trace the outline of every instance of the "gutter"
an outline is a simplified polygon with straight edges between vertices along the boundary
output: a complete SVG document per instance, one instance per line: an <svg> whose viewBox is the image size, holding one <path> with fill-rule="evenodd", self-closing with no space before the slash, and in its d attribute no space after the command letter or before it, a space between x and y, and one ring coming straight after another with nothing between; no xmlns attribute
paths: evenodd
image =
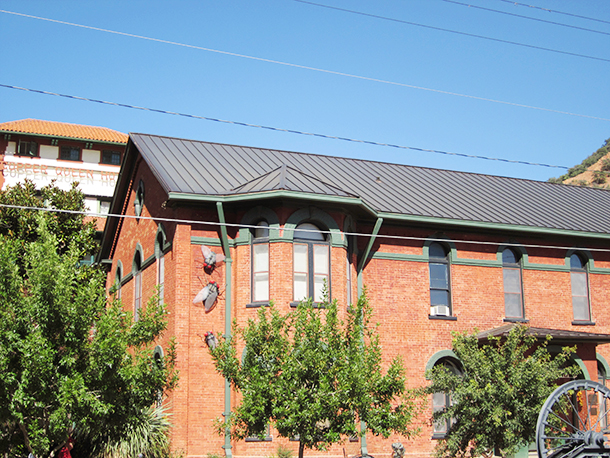
<svg viewBox="0 0 610 458"><path fill-rule="evenodd" d="M227 340L231 340L231 318L232 294L231 290L232 276L232 261L227 232L226 223L222 202L216 202L219 220L221 224L220 228L221 232L221 241L225 257L226 270L225 271L225 330L224 335ZM226 421L231 416L231 388L228 379L225 379L224 411L223 415ZM227 458L232 458L232 448L229 428L226 427L224 437L225 439L223 447Z"/></svg>
<svg viewBox="0 0 610 458"><path fill-rule="evenodd" d="M378 217L368 243L357 265L357 285L358 297L360 297L363 291L363 269L368 259L374 243L383 222L383 218ZM366 423L361 421L361 431L364 433L361 437L361 457L368 457L368 451L366 433Z"/></svg>

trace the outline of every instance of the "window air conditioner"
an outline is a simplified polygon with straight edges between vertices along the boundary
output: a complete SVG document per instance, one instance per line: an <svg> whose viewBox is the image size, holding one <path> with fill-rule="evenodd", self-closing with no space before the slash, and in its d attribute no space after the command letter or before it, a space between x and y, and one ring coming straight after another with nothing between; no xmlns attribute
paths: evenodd
<svg viewBox="0 0 610 458"><path fill-rule="evenodd" d="M434 316L448 316L450 315L449 306L439 305L437 306L432 306L431 309L431 315Z"/></svg>

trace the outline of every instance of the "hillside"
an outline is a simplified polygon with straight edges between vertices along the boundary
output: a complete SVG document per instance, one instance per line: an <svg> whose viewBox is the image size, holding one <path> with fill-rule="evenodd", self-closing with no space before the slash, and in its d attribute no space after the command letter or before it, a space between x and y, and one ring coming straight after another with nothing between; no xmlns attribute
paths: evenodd
<svg viewBox="0 0 610 458"><path fill-rule="evenodd" d="M610 138L605 141L603 146L584 160L579 164L569 169L567 173L557 178L550 178L548 182L569 184L574 185L606 188L610 188Z"/></svg>

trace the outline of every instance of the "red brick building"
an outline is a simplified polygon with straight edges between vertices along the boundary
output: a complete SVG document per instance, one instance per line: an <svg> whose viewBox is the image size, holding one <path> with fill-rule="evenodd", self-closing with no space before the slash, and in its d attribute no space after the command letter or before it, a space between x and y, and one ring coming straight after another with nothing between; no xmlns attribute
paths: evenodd
<svg viewBox="0 0 610 458"><path fill-rule="evenodd" d="M184 451L186 457L203 457L213 453L237 457L269 457L280 443L297 449L297 444L276 437L272 427L267 441L230 442L216 433L212 422L236 403L235 395L215 372L204 338L204 332L226 333L233 318L242 325L272 299L285 312L304 296L317 298L321 285L328 281L331 297L347 308L366 284L379 330L386 361L401 354L407 368L409 386L426 385L425 370L437 364L457 365L450 351L451 331L499 333L515 323L526 323L540 335L552 334L554 345L577 345L576 362L580 365L583 377L595 380L610 374L610 335L610 251L610 193L605 190L334 157L216 144L132 133L110 211L128 218L109 218L103 240L101 258L109 267L108 287L116 284L127 307L142 307L158 285L171 313L168 337L176 336L180 385L168 398L175 426L172 435L174 449ZM366 452L376 457L391 455L391 442L403 441L407 456L429 456L444 427L428 423L416 439L393 437L386 440L371 436L307 455L352 456ZM202 303L192 304L197 293L213 279L221 290L214 307L207 311ZM227 257L209 276L203 269L202 244ZM445 400L431 398L429 414Z"/></svg>

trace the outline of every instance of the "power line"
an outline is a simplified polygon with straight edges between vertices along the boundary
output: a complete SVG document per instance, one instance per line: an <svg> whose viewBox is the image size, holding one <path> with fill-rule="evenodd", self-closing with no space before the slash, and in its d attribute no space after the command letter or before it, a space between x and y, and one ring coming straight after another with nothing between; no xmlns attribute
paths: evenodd
<svg viewBox="0 0 610 458"><path fill-rule="evenodd" d="M610 21L603 20L601 19L584 16L579 15L550 9L522 3L516 2L512 0L497 0L499 1L517 6L524 6L530 8L537 9L548 12L560 14L564 15L578 18L603 23L610 24Z"/></svg>
<svg viewBox="0 0 610 458"><path fill-rule="evenodd" d="M364 144L430 153L493 161L551 168L558 168L568 170L570 167L565 166L514 160L476 155L443 151L430 149L364 140L301 131L248 123L194 115L151 108L136 106L122 103L112 102L76 96L14 86L0 83L0 87L65 98L133 109L153 112L190 118L262 129L273 131L344 141Z"/></svg>
<svg viewBox="0 0 610 458"><path fill-rule="evenodd" d="M606 35L610 36L610 32L606 32L572 25L568 24L531 17L494 9L479 6L461 2L453 0L440 0L445 2L482 10L506 15L549 24L585 31L595 33Z"/></svg>
<svg viewBox="0 0 610 458"><path fill-rule="evenodd" d="M601 61L610 62L610 59L565 51L534 45L475 34L448 29L399 19L362 12L313 2L306 0L293 0L296 2L307 4L314 6L370 17L429 29L451 33L481 39L534 49L577 57Z"/></svg>
<svg viewBox="0 0 610 458"><path fill-rule="evenodd" d="M201 220L194 220L175 218L151 217L130 215L110 214L72 210L67 210L43 207L33 207L5 204L0 204L0 208L7 208L23 210L32 210L55 213L59 213L81 215L93 217L135 219L140 220L146 220L157 222L175 223L224 227L255 229L261 228L257 225L229 223ZM493 242L477 240L461 240L450 240L453 242L474 245L496 246L498 245L531 248L568 250L576 248L573 246L544 245L534 244L527 244L507 242ZM376 234L375 238L385 239L419 241L429 241L448 242L447 238L404 236L384 234ZM326 230L304 229L290 228L285 226L280 228L283 231L297 231L328 234L333 235L334 231ZM370 238L374 235L370 233L349 232L341 231L340 233L346 236L357 236ZM577 248L597 252L610 252L610 248L577 247ZM274 230L274 227L268 227L269 230Z"/></svg>
<svg viewBox="0 0 610 458"><path fill-rule="evenodd" d="M413 85L392 81L358 75L308 66L269 59L235 53L165 40L89 26L19 13L4 10L0 10L0 13L5 13L62 24L103 32L151 41L194 49L263 62L340 76L403 87L454 96L524 108L555 113L560 114L604 121L610 121L610 119L595 116L576 113L499 100L454 92Z"/></svg>

